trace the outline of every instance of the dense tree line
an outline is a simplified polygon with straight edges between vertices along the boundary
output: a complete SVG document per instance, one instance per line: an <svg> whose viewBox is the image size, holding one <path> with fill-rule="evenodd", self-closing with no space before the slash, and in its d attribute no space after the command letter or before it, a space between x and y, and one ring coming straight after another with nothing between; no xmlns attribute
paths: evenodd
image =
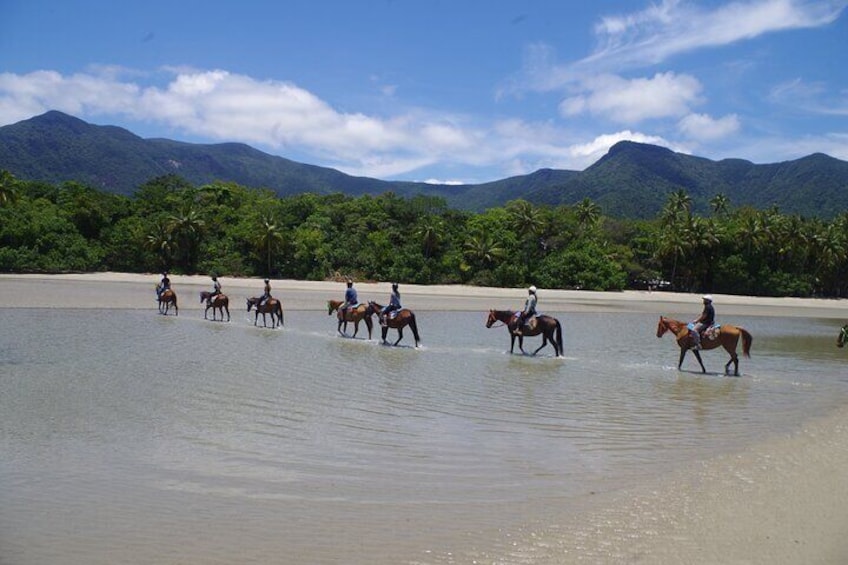
<svg viewBox="0 0 848 565"><path fill-rule="evenodd" d="M662 213L652 220L621 220L602 216L599 206L587 198L573 206L536 206L520 199L478 214L450 209L441 198L419 196L408 200L389 193L380 196L304 195L281 198L269 191L249 189L229 182L197 187L174 175L156 178L139 187L132 197L118 196L70 181L59 186L19 180L0 170L0 272L36 272L101 271L201 273L320 280L340 277L425 284L450 283L511 287L533 284L545 288L621 289L666 280L677 290L780 296L847 296L848 286L848 212L830 221L782 214L776 209L734 208L721 193L711 200L712 212L704 217L692 213L692 200L683 190L670 194Z"/></svg>

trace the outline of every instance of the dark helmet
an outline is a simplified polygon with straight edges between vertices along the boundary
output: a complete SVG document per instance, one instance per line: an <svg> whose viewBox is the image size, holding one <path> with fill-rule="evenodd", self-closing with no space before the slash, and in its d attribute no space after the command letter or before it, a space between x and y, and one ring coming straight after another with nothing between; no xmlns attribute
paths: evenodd
<svg viewBox="0 0 848 565"><path fill-rule="evenodd" d="M396 290L398 289L398 284L399 283L395 282L393 283L392 284L392 288Z"/></svg>
<svg viewBox="0 0 848 565"><path fill-rule="evenodd" d="M352 287L353 283L353 280L349 278L348 278L346 282L346 283L348 287Z"/></svg>
<svg viewBox="0 0 848 565"><path fill-rule="evenodd" d="M212 275L211 279L214 281L217 281L217 277L216 275Z"/></svg>

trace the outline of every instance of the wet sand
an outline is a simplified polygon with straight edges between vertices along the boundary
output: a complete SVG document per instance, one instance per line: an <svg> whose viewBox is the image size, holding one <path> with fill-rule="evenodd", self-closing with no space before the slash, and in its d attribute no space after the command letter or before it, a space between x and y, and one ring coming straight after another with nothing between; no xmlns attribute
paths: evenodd
<svg viewBox="0 0 848 565"><path fill-rule="evenodd" d="M515 557L523 562L564 563L640 563L839 564L848 562L848 481L844 476L848 463L848 408L830 415L811 415L811 421L794 434L771 439L748 450L702 461L620 492L605 494L591 514L575 516L574 522L541 529L523 546L528 554ZM155 309L154 288L160 276L111 273L61 275L0 275L0 308L112 308ZM539 289L541 310L556 312L635 312L698 315L701 297L689 294L633 291L609 293ZM522 305L527 290L445 286L401 285L405 306L415 309L482 311L492 308L516 308ZM719 316L788 316L837 319L848 323L848 301L714 295ZM342 298L343 283L272 280L273 292L289 310L323 310L329 298ZM172 276L172 286L179 295L181 310L200 310L198 293L211 287L208 277ZM221 278L224 290L239 309L244 298L261 294L262 280ZM388 283L357 283L361 300L386 300L390 291Z"/></svg>

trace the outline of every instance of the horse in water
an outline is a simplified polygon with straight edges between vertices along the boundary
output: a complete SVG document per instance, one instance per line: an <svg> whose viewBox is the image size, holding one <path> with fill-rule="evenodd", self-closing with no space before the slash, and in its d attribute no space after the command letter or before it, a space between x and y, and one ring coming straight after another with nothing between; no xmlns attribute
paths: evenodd
<svg viewBox="0 0 848 565"><path fill-rule="evenodd" d="M721 346L728 352L731 358L725 366L725 374L729 374L730 364L734 364L734 375L739 377L739 362L736 350L738 342L741 336L743 347L743 354L749 358L752 341L752 336L746 329L726 324L721 324L718 329L718 334L714 339L704 335L700 340L701 348L705 350L715 349ZM707 373L698 349L692 349L695 343L686 322L676 320L660 316L656 334L659 339L667 332L672 332L676 338L680 351L678 371L681 367L686 353L691 348L703 372Z"/></svg>
<svg viewBox="0 0 848 565"><path fill-rule="evenodd" d="M167 315L172 304L176 314L178 317L178 306L176 293L170 289L166 289L159 294L158 301L159 313L163 315Z"/></svg>
<svg viewBox="0 0 848 565"><path fill-rule="evenodd" d="M263 326L267 327L266 315L270 313L272 322L272 328L279 326L283 326L284 319L282 305L280 300L273 298L269 298L261 306L259 305L260 299L258 296L246 299L248 313L254 308L256 309L254 324L256 327L258 320L259 313L263 315Z"/></svg>
<svg viewBox="0 0 848 565"><path fill-rule="evenodd" d="M355 308L348 308L344 317L339 307L345 302L338 300L327 300L328 312L330 316L334 311L337 312L338 324L337 330L339 334L346 336L347 322L354 322L354 332L352 337L356 337L358 330L359 322L364 320L368 330L368 339L370 340L372 336L373 323L372 318L374 312L370 305L361 304Z"/></svg>
<svg viewBox="0 0 848 565"><path fill-rule="evenodd" d="M207 315L210 308L213 310L213 321L216 321L216 310L220 311L221 315L221 321L223 321L225 311L227 316L227 321L230 321L230 315L228 307L229 301L228 297L224 294L219 294L214 296L210 302L209 300L211 293L207 291L200 291L200 303L207 302L206 308L204 312L204 319L208 319Z"/></svg>
<svg viewBox="0 0 848 565"><path fill-rule="evenodd" d="M848 342L848 323L841 328L841 329L837 339L837 347L841 348L845 346L846 342Z"/></svg>
<svg viewBox="0 0 848 565"><path fill-rule="evenodd" d="M415 347L419 347L420 338L417 326L415 314L407 308L403 308L392 312L386 316L385 323L382 327L382 343L387 344L386 339L389 328L398 330L398 338L392 345L397 346L403 337L403 327L409 326L413 334L415 341ZM383 306L375 302L371 301L368 306L372 313L378 313L382 310Z"/></svg>
<svg viewBox="0 0 848 565"><path fill-rule="evenodd" d="M554 347L556 357L564 356L564 347L561 323L555 317L544 315L536 315L531 325L524 324L521 335L516 335L518 320L516 312L509 310L497 310L493 309L489 311L486 328L491 328L496 322L500 322L508 328L511 339L510 353L513 354L516 337L518 338L520 351L525 354L523 347L523 340L525 336L534 336L542 334L544 342L532 353L535 355L550 342Z"/></svg>

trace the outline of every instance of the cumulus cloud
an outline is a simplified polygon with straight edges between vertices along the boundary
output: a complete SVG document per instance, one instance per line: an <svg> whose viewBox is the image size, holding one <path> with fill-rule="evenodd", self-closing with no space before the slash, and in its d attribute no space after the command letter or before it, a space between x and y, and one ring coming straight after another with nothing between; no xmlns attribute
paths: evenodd
<svg viewBox="0 0 848 565"><path fill-rule="evenodd" d="M681 133L689 139L701 141L711 141L726 137L740 130L740 122L737 114L731 114L717 119L705 114L690 114L682 118L678 123L678 127Z"/></svg>
<svg viewBox="0 0 848 565"><path fill-rule="evenodd" d="M602 75L589 78L583 82L584 93L564 99L559 106L562 116L572 116L587 112L621 123L632 124L648 119L672 117L678 117L687 113L692 105L700 102L701 83L691 75L668 73L657 73L653 78L626 79L613 75Z"/></svg>

